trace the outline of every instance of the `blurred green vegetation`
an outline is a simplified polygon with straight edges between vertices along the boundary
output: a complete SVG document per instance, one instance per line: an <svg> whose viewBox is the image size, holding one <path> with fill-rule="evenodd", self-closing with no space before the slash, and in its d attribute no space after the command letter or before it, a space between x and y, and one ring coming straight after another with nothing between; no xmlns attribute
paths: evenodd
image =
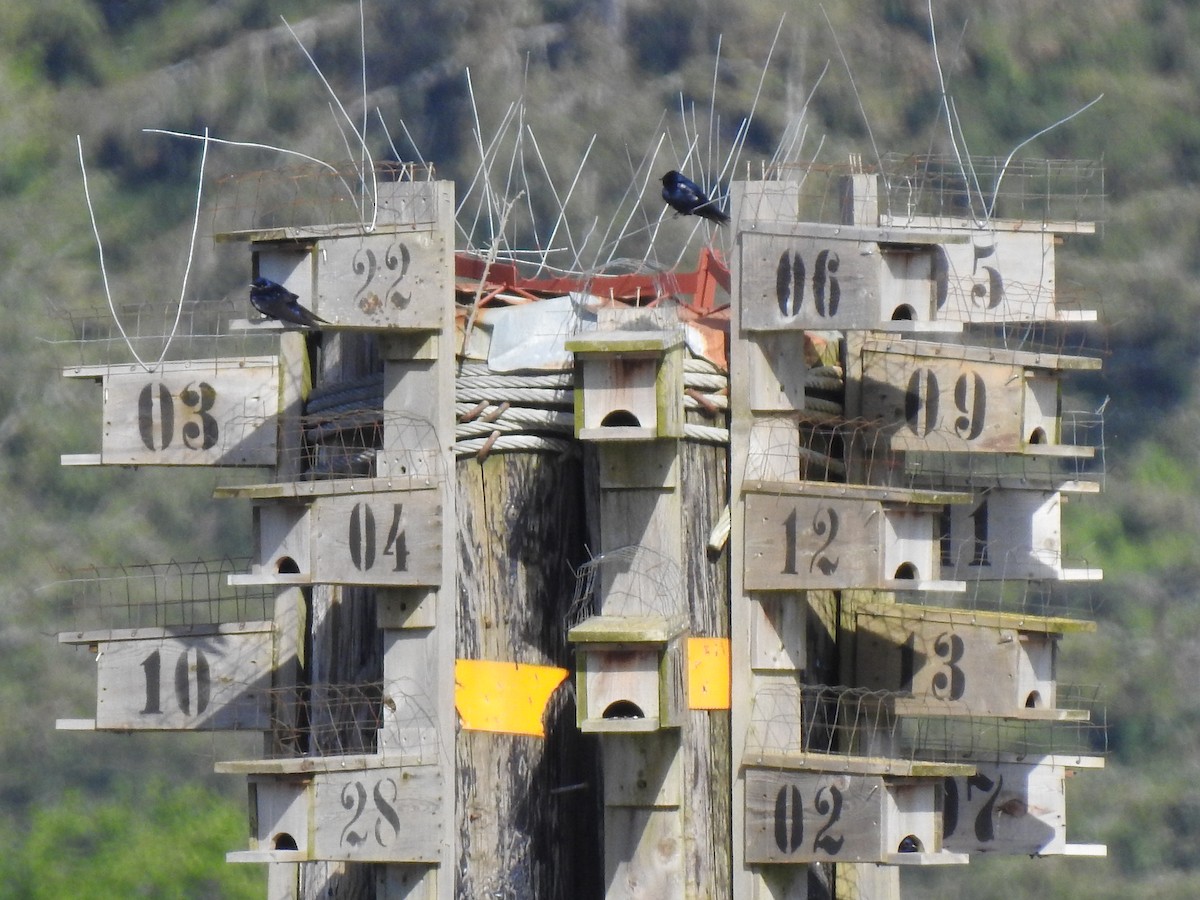
<svg viewBox="0 0 1200 900"><path fill-rule="evenodd" d="M98 395L57 375L69 355L46 339L63 335L62 311L104 303L74 140L80 134L114 291L122 302L175 302L186 252L200 151L195 143L142 133L151 126L270 143L338 161L346 149L326 94L279 18L288 18L356 117L362 115L357 3L307 0L11 0L0 6L0 280L7 320L0 341L0 484L5 494L0 685L6 716L0 810L8 835L0 871L8 893L20 896L82 896L80 884L111 885L94 896L131 896L143 885L117 880L170 867L192 887L150 888L155 896L240 896L219 852L245 845L243 787L211 775L212 744L177 735L119 738L53 733L54 718L81 714L95 698L90 659L55 645L56 613L38 592L60 566L241 555L249 538L247 509L210 500L212 474L62 469L58 454L90 451L99 441ZM1104 683L1113 752L1106 772L1082 772L1070 786L1070 840L1108 843L1108 859L987 859L904 878L928 897L1192 897L1200 895L1200 675L1198 398L1200 229L1200 6L1183 0L988 0L937 0L938 52L966 143L974 154L1003 157L1026 138L1103 93L1100 105L1023 148L1026 157L1103 159L1108 197L1102 236L1072 238L1062 252L1060 277L1103 314L1090 339L1105 358L1104 372L1081 382L1081 406L1107 405L1105 494L1071 500L1064 525L1066 547L1106 571L1095 592L1100 633L1063 642L1064 680ZM571 207L606 222L644 152L693 105L705 119L711 90L719 159L758 98L745 160L769 157L811 93L804 157L842 163L847 153L948 151L947 130L924 0L891 0L878 4L652 0L367 3L369 108L387 123L403 156L414 154L398 127L402 120L426 157L465 191L478 163L468 66L485 138L521 95L557 185L568 184L592 134L600 135ZM244 249L212 245L206 237L198 247L189 295L213 301L237 294L246 276ZM279 165L263 153L222 147L209 156L212 175ZM134 807L154 810L153 826L142 825ZM686 152L675 137L664 152L674 160ZM388 142L375 130L372 149L386 156ZM779 37L765 79L762 70L778 27ZM129 778L146 787L134 803ZM162 788L159 775L187 786Z"/></svg>
<svg viewBox="0 0 1200 900"><path fill-rule="evenodd" d="M259 898L265 893L266 880L260 867L224 865L225 850L244 839L245 820L232 805L198 785L169 785L153 779L143 783L119 785L100 800L73 788L51 804L37 807L23 827L7 829L0 858L0 879L8 896L36 898L84 898L149 897L180 900Z"/></svg>

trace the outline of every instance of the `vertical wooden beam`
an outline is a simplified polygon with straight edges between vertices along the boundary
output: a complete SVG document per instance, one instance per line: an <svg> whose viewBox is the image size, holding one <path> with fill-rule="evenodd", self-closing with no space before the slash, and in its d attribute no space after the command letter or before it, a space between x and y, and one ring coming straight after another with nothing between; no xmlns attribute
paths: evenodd
<svg viewBox="0 0 1200 900"><path fill-rule="evenodd" d="M561 686L544 712L545 738L460 729L455 746L456 775L457 897L569 897L592 900L602 895L599 758L596 738L578 732L568 686ZM464 459L457 466L459 596L456 654L461 658L571 668L565 626L574 588L573 571L587 558L581 468L578 459L528 453L501 453L480 460Z"/></svg>

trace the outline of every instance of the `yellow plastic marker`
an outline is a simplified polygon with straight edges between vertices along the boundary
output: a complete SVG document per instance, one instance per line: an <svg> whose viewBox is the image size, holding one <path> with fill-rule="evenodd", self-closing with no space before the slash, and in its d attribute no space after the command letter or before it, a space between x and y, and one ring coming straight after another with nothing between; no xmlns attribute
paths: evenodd
<svg viewBox="0 0 1200 900"><path fill-rule="evenodd" d="M690 709L726 710L731 707L730 677L731 673L730 652L730 640L725 638L689 638L687 642L688 704Z"/></svg>
<svg viewBox="0 0 1200 900"><path fill-rule="evenodd" d="M543 719L546 706L552 694L569 674L568 670L556 667L508 662L458 659L455 668L456 687L455 704L464 729L469 730L530 735L544 737Z"/></svg>

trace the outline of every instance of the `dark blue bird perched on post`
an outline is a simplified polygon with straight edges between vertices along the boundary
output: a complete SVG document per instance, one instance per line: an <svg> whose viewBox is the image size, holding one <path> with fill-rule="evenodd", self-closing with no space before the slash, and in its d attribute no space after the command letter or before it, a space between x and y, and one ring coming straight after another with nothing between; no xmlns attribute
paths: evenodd
<svg viewBox="0 0 1200 900"><path fill-rule="evenodd" d="M680 214L701 216L721 226L729 222L729 216L720 209L715 200L710 200L703 190L695 183L677 171L671 170L662 177L662 198L666 203Z"/></svg>
<svg viewBox="0 0 1200 900"><path fill-rule="evenodd" d="M319 328L321 324L329 324L311 312L297 302L298 296L277 283L266 278L256 277L251 284L250 297L253 307L265 316L284 322L310 328Z"/></svg>

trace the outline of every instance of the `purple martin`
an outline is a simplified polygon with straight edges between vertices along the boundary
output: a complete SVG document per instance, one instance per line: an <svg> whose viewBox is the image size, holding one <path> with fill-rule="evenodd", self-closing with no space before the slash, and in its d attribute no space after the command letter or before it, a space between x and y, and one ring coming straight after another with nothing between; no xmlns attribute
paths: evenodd
<svg viewBox="0 0 1200 900"><path fill-rule="evenodd" d="M703 190L695 183L678 171L672 170L662 176L662 198L672 208L683 215L698 215L720 225L729 223L729 216L720 209L715 200L710 200Z"/></svg>
<svg viewBox="0 0 1200 900"><path fill-rule="evenodd" d="M327 322L314 314L297 302L298 296L277 283L263 277L256 277L250 285L250 297L252 305L264 316L284 322L310 328L318 328Z"/></svg>

